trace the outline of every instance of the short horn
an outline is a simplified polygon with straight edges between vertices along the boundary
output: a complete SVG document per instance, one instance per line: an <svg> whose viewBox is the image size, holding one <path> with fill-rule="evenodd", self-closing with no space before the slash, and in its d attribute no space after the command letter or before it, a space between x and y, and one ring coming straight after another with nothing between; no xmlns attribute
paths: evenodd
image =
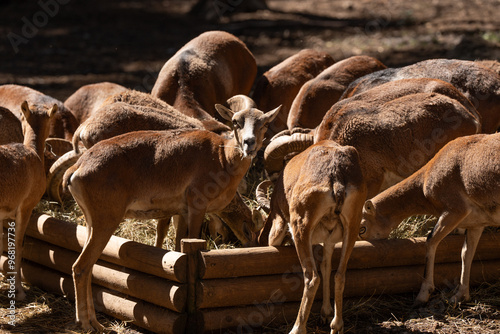
<svg viewBox="0 0 500 334"><path fill-rule="evenodd" d="M227 103L230 109L235 113L239 111L240 111L251 108L255 108L257 107L255 102L249 97L245 95L235 95L227 100Z"/></svg>
<svg viewBox="0 0 500 334"><path fill-rule="evenodd" d="M257 186L256 191L256 200L258 203L267 214L269 214L270 210L270 201L267 196L268 191L269 187L273 185L273 182L269 180L264 180L266 181L263 181Z"/></svg>
<svg viewBox="0 0 500 334"><path fill-rule="evenodd" d="M290 136L282 136L271 142L267 147L264 153L264 166L269 175L281 171L284 165L284 158L291 153L300 153L313 144L314 138L312 134L296 133Z"/></svg>
<svg viewBox="0 0 500 334"><path fill-rule="evenodd" d="M73 150L71 150L65 154L55 161L55 162L51 167L47 176L47 186L46 191L48 196L52 199L62 203L60 192L63 177L66 170L73 165L74 165L81 155L83 153L77 153Z"/></svg>

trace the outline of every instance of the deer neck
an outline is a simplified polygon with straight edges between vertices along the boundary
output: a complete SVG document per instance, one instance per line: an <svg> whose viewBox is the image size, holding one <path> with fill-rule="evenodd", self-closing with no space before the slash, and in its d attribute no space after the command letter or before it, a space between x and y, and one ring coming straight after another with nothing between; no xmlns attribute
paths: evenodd
<svg viewBox="0 0 500 334"><path fill-rule="evenodd" d="M393 186L378 195L372 200L377 208L377 215L387 217L390 225L391 229L395 228L405 219L411 216L419 214L436 214L433 212L429 212L432 207L426 198L423 191L423 180L421 175L414 175Z"/></svg>
<svg viewBox="0 0 500 334"><path fill-rule="evenodd" d="M32 128L29 124L26 128L24 135L24 139L23 143L25 147L32 149L39 157L41 160L43 164L44 161L44 156L45 142L41 140L39 136L38 137Z"/></svg>

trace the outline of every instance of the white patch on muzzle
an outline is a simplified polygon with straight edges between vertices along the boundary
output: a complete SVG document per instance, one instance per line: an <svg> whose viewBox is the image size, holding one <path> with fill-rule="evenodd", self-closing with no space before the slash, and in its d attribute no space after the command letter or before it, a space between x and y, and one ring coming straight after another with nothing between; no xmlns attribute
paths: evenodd
<svg viewBox="0 0 500 334"><path fill-rule="evenodd" d="M254 157L258 151L254 149L256 147L255 124L255 120L248 117L245 121L244 127L241 132L241 142L243 154L244 158L248 156Z"/></svg>

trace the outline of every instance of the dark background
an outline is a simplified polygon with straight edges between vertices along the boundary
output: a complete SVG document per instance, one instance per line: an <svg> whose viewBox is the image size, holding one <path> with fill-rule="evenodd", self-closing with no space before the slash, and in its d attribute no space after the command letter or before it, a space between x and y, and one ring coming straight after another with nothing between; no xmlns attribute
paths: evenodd
<svg viewBox="0 0 500 334"><path fill-rule="evenodd" d="M267 0L269 9L250 13L239 13L239 4L242 0L207 0L216 15L215 20L210 21L188 14L195 1L191 0L143 1L50 0L30 1L0 0L0 84L13 83L29 86L63 101L82 85L107 80L144 91L150 91L161 67L177 50L194 37L207 30L223 30L233 33L244 41L256 57L260 73L303 48L313 48L329 52L337 61L359 53L374 56L389 66L400 66L429 58L500 59L500 1L467 1L453 0L431 1L397 1ZM226 6L222 1L230 1Z"/></svg>

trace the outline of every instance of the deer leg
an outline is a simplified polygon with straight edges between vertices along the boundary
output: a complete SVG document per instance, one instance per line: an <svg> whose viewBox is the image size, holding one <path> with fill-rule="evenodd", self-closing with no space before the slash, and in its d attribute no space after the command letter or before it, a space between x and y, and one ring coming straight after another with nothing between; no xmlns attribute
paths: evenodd
<svg viewBox="0 0 500 334"><path fill-rule="evenodd" d="M467 229L466 236L462 249L461 257L462 259L462 268L460 282L458 290L455 294L450 301L453 304L457 304L459 301L464 300L466 301L470 299L469 290L470 273L473 259L476 249L484 228L480 226L480 228Z"/></svg>
<svg viewBox="0 0 500 334"><path fill-rule="evenodd" d="M269 242L269 237L272 226L273 218L270 217L272 216L268 216L268 217L264 222L263 226L261 229L257 238L258 245L263 246L271 245ZM271 215L276 215L272 210L270 214Z"/></svg>
<svg viewBox="0 0 500 334"><path fill-rule="evenodd" d="M324 244L323 251L323 258L321 264L321 272L323 283L323 301L321 311L321 318L322 322L327 323L331 319L333 314L333 310L330 299L331 299L330 283L331 269L331 262L335 244L334 242L330 242L330 240L326 240Z"/></svg>
<svg viewBox="0 0 500 334"><path fill-rule="evenodd" d="M166 218L158 219L157 226L155 242L155 247L162 248L163 243L168 232L168 230L170 223L171 217Z"/></svg>
<svg viewBox="0 0 500 334"><path fill-rule="evenodd" d="M423 283L415 301L415 306L425 304L428 300L435 288L434 281L434 273L435 255L437 247L444 237L445 237L456 228L459 224L469 213L465 210L454 209L454 211L447 211L442 214L433 230L429 236L426 243L426 264ZM465 208L465 205L461 206Z"/></svg>
<svg viewBox="0 0 500 334"><path fill-rule="evenodd" d="M188 210L187 228L187 232L188 238L200 238L201 236L202 225L203 223L206 211L205 209L202 210L198 209Z"/></svg>
<svg viewBox="0 0 500 334"><path fill-rule="evenodd" d="M271 226L270 228L269 235L262 239L262 242L267 239L269 246L280 246L284 239L288 228L288 224L281 216L276 214L274 217L270 217L266 222L266 227L267 225ZM261 239L258 243L260 244Z"/></svg>
<svg viewBox="0 0 500 334"><path fill-rule="evenodd" d="M295 239L295 246L302 267L304 278L304 288L299 310L294 326L289 334L306 334L306 326L310 311L318 288L320 283L320 278L315 264L310 236L309 235Z"/></svg>
<svg viewBox="0 0 500 334"><path fill-rule="evenodd" d="M340 215L340 219L343 226L343 232L341 253L338 267L334 277L335 285L334 295L335 311L333 320L330 324L331 334L343 333L344 329L343 314L343 295L345 284L345 276L348 262L354 247L356 241L358 237L363 205L365 196L358 195L356 203L345 207L342 214Z"/></svg>
<svg viewBox="0 0 500 334"><path fill-rule="evenodd" d="M175 251L180 251L181 247L181 241L182 239L187 237L188 229L188 228L185 217L182 215L176 215L172 217L172 221L174 225L175 229Z"/></svg>
<svg viewBox="0 0 500 334"><path fill-rule="evenodd" d="M101 218L98 214L99 219L94 220L86 214L87 220L87 237L86 242L80 255L73 265L72 269L75 288L76 320L81 325L84 330L96 330L101 332L105 329L97 320L94 307L91 284L92 282L92 270L93 266L97 261L120 221L115 218L105 216Z"/></svg>

